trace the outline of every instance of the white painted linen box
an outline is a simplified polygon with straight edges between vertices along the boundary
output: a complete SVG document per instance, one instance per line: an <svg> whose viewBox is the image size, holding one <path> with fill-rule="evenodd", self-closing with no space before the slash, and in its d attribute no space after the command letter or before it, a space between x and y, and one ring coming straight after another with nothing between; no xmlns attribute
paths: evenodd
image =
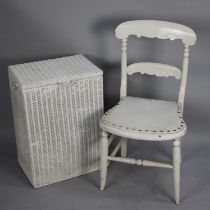
<svg viewBox="0 0 210 210"><path fill-rule="evenodd" d="M9 66L9 75L13 114L17 149L18 161L30 181L35 188L43 186L98 170L99 166L100 145L99 138L99 121L103 113L103 72L82 55L76 55L60 58Z"/></svg>

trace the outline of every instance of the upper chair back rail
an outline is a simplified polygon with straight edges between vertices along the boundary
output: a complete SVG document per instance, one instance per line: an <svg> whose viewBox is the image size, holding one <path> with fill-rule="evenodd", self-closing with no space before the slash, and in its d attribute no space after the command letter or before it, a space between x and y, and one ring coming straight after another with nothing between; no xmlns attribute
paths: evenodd
<svg viewBox="0 0 210 210"><path fill-rule="evenodd" d="M128 21L121 24L117 27L115 33L116 33L116 37L120 39L127 39L130 35L134 35L138 37L144 36L145 37L151 38L168 39L173 40L177 39L181 39L184 44L187 45L194 45L196 41L196 36L194 31L190 28L181 24L164 21L150 20L135 20L133 21Z"/></svg>
<svg viewBox="0 0 210 210"><path fill-rule="evenodd" d="M154 20L135 20L133 21L129 21L122 23L116 28L115 33L117 38L122 40L121 65L121 84L120 93L121 97L127 96L127 74L131 75L135 73L147 74L151 75L168 77L169 76L173 76L177 79L181 79L180 86L178 101L181 105L183 113L185 91L186 87L187 79L188 68L189 58L189 47L195 44L196 40L196 35L194 31L190 28L186 26L179 24L171 22ZM151 38L168 39L172 40L179 39L183 42L184 46L184 50L182 70L172 66L164 64L147 62L131 64L132 65L127 66L127 40L130 35L134 35L138 37L144 36L145 37Z"/></svg>

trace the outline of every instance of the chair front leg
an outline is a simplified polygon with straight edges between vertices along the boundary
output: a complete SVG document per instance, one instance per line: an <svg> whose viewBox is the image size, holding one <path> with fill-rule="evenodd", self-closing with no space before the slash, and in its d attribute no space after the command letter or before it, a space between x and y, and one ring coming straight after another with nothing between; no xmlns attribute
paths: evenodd
<svg viewBox="0 0 210 210"><path fill-rule="evenodd" d="M121 157L126 157L127 155L127 138L123 138L122 136L121 141L122 139L121 152Z"/></svg>
<svg viewBox="0 0 210 210"><path fill-rule="evenodd" d="M101 138L101 157L100 162L101 178L101 185L100 190L104 190L106 184L107 174L107 167L108 159L107 161L108 151L108 133L104 131L102 131Z"/></svg>
<svg viewBox="0 0 210 210"><path fill-rule="evenodd" d="M180 202L180 161L181 163L180 156L180 141L176 139L173 143L173 163L174 179L174 184L175 198L176 204L179 204Z"/></svg>

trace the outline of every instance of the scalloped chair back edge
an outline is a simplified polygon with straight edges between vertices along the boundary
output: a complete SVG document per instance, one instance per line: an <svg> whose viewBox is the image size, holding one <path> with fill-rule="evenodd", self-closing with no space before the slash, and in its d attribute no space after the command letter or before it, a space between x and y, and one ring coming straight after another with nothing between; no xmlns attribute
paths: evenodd
<svg viewBox="0 0 210 210"><path fill-rule="evenodd" d="M170 40L181 39L184 44L189 45L194 45L196 41L197 38L195 32L190 28L184 25L176 23L164 21L152 20L132 20L134 21L130 21L124 22L117 26L116 30L115 31L116 37L119 39L127 39L129 36L134 35L138 37L142 37L141 36L149 38L170 39Z"/></svg>

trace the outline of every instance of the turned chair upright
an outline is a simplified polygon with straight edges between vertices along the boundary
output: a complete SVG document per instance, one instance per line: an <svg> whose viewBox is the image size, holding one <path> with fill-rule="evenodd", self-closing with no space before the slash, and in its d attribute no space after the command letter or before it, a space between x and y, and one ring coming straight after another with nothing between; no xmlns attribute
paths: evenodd
<svg viewBox="0 0 210 210"><path fill-rule="evenodd" d="M118 104L104 114L100 121L100 126L102 130L101 145L101 189L102 191L105 187L107 176L107 168L111 160L114 161L130 164L134 164L146 166L169 168L173 169L174 173L174 179L175 201L178 205L180 201L180 175L181 153L181 144L180 146L181 137L185 135L186 131L186 125L183 119L183 114L184 102L187 79L189 58L189 47L195 44L196 40L196 36L193 30L183 25L171 22L150 20L137 20L121 23L116 29L116 37L122 40L121 65L121 83L120 94L121 98ZM173 40L178 39L182 40L184 47L183 65L181 71L179 68L169 65L158 63L145 62L132 64L127 67L127 38L132 35L139 37L143 36L150 38L168 39ZM154 75L160 77L166 77L171 76L181 80L180 83L180 89L178 97L178 102L167 101L151 99L139 98L127 96L127 75L131 75L135 73ZM158 141L173 140L173 159L171 164L140 159L127 158L127 138L139 140ZM109 155L108 148L115 136L120 136L121 138L113 152ZM119 149L121 150L121 157L115 157Z"/></svg>

